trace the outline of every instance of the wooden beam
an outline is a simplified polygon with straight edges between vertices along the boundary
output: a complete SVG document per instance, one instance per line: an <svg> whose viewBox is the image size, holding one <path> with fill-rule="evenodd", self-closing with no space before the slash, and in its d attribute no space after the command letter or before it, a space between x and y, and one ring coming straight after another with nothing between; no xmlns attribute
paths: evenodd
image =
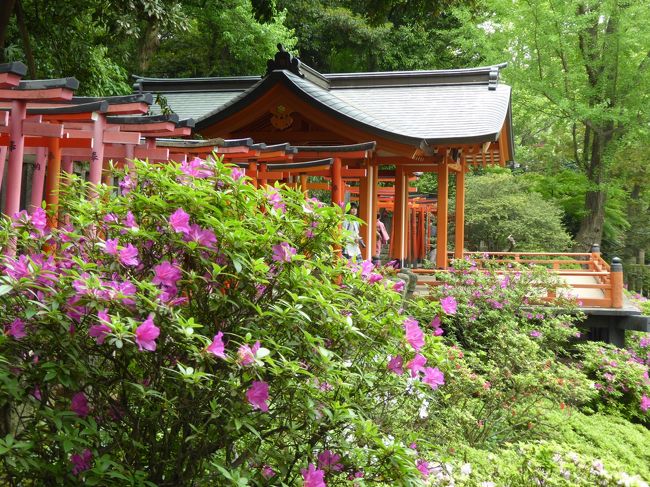
<svg viewBox="0 0 650 487"><path fill-rule="evenodd" d="M110 131L105 130L103 134L103 143L108 144L108 143L119 144L128 144L135 145L139 144L140 140L140 132L132 132Z"/></svg>
<svg viewBox="0 0 650 487"><path fill-rule="evenodd" d="M23 121L23 135L28 136L51 137L59 138L63 136L64 132L64 126L61 124L50 123L34 122L27 120Z"/></svg>
<svg viewBox="0 0 650 487"><path fill-rule="evenodd" d="M13 73L8 72L4 73L0 73L0 88L8 88L18 86L22 77L20 75Z"/></svg>
<svg viewBox="0 0 650 487"><path fill-rule="evenodd" d="M21 100L25 101L32 100L71 100L74 92L68 88L48 88L50 89L32 90L22 90L0 89L0 100L12 101L17 100Z"/></svg>

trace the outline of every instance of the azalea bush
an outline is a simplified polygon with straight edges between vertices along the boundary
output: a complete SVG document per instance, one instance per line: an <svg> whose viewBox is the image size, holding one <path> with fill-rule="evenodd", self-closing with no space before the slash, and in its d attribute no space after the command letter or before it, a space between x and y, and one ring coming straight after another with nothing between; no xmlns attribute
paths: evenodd
<svg viewBox="0 0 650 487"><path fill-rule="evenodd" d="M571 340L579 336L575 302L560 295L551 301L542 300L539 289L554 290L559 284L544 268L511 267L503 274L497 267L479 268L477 263L468 259L454 261L451 271L437 274L442 284L432 289L429 300L414 301L407 311L423 322L430 322L430 329L449 345L446 359L453 364L454 378L445 390L445 395L434 397L429 421L432 436L451 443L461 443L489 449L510 442L545 436L554 424L546 419L546 411L567 409L586 403L594 393L585 374L569 360Z"/></svg>
<svg viewBox="0 0 650 487"><path fill-rule="evenodd" d="M63 186L60 228L48 228L43 210L20 214L1 222L0 320L5 330L0 337L0 480L5 485L302 485L310 487L356 483L418 485L424 481L428 459L411 446L423 399L433 401L447 386L452 367L441 339L401 309L401 283L385 280L368 261L354 266L339 258L341 209L308 199L300 192L274 186L255 190L239 169L197 159L187 163L155 166L137 162L134 174L120 174L120 188L99 186L96 198L84 198L91 188L73 177Z"/></svg>
<svg viewBox="0 0 650 487"><path fill-rule="evenodd" d="M593 388L599 392L590 405L593 410L608 412L650 426L650 338L644 333L629 335L629 349L621 349L614 346L602 343L585 343L578 346L581 353L584 370L593 381Z"/></svg>

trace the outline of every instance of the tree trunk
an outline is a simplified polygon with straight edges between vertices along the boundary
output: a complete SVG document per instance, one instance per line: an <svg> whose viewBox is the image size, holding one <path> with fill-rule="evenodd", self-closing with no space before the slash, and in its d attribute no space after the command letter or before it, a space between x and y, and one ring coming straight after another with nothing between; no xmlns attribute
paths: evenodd
<svg viewBox="0 0 650 487"><path fill-rule="evenodd" d="M36 78L36 70L34 58L30 40L29 31L26 24L24 13L20 0L15 0L15 10L16 18L21 36L22 41L25 54L26 62L28 69L28 74L29 78L34 79Z"/></svg>
<svg viewBox="0 0 650 487"><path fill-rule="evenodd" d="M587 213L581 223L580 228L576 237L576 251L588 252L595 243L600 244L602 240L605 214L605 208L606 192L601 189L586 192L585 203L585 208Z"/></svg>
<svg viewBox="0 0 650 487"><path fill-rule="evenodd" d="M2 0L0 3L0 63L5 62L4 52L5 42L7 32L11 16L14 9L15 0Z"/></svg>
<svg viewBox="0 0 650 487"><path fill-rule="evenodd" d="M159 29L155 19L153 18L149 18L144 32L142 36L138 51L138 63L141 75L146 75L151 59L159 45Z"/></svg>

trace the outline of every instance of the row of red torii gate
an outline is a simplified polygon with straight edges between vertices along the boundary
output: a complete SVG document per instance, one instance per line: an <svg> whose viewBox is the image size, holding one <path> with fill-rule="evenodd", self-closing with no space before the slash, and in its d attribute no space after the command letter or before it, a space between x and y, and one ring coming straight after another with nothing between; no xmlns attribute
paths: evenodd
<svg viewBox="0 0 650 487"><path fill-rule="evenodd" d="M46 203L50 210L57 207L61 174L81 168L91 183L110 182L109 163L129 166L135 158L157 163L173 160L179 162L214 154L245 169L252 185L265 185L278 181L303 190L329 190L333 204L358 201L365 247L363 257L370 259L376 246L378 213L392 214L389 256L405 264L427 258L430 248L435 248L435 267L447 268L449 256L462 257L464 248L464 178L471 165L505 165L512 157L510 88L498 82L499 66L461 70L323 75L304 65L281 48L263 76L177 80L138 77L133 95L94 98L74 96L79 83L73 78L45 80L23 80L26 70L22 63L0 64L0 209L8 215ZM410 183L423 172L437 173L437 195L420 195ZM160 114L153 97L163 97L176 113ZM455 185L455 213L449 214L450 179ZM454 228L453 239L447 236L450 222Z"/></svg>

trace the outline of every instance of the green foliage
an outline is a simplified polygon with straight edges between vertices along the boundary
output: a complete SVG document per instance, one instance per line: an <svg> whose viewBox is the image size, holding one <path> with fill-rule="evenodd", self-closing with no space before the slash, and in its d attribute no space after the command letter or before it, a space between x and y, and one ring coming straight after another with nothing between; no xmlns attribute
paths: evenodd
<svg viewBox="0 0 650 487"><path fill-rule="evenodd" d="M584 249L601 240L603 230L609 233L606 244L618 245L626 225L616 204L616 214L603 214L604 205L611 199L620 200L620 195L611 192L612 188L621 187L626 194L639 184L639 178L646 172L647 162L638 158L649 140L647 126L640 121L648 118L647 92L650 85L650 65L647 61L648 32L640 27L649 23L648 9L636 2L601 1L585 3L579 0L562 2L543 0L513 3L507 0L488 0L483 3L484 22L476 25L477 37L485 36L483 53L491 63L509 59L509 66L502 75L516 90L513 99L513 113L518 141L517 160L520 164L553 172L568 168L584 176L589 182L580 210L587 217L581 218L576 240Z"/></svg>
<svg viewBox="0 0 650 487"><path fill-rule="evenodd" d="M577 449L552 441L545 441L514 444L496 452L487 452L480 450L464 448L457 453L463 456L466 464L472 466L472 474L463 476L453 475L457 485L470 487L547 485L567 487L614 486L626 485L640 487L646 486L644 473L648 470L637 462L629 464L613 456L603 457L603 450L592 451L588 454L583 453L582 448L589 449L586 441L592 438L585 438L585 442L577 443ZM570 422L575 423L564 415L558 419L558 424ZM598 417L599 422L606 422L610 417ZM609 446L602 441L601 446L606 451ZM600 440L606 439L604 431ZM625 425L627 431L631 429L629 425ZM636 431L638 437L640 432Z"/></svg>
<svg viewBox="0 0 650 487"><path fill-rule="evenodd" d="M574 325L576 317L571 314L572 303L561 297L547 307L540 305L539 290L553 290L558 284L543 268L509 268L507 275L500 274L494 269L480 270L471 262L456 260L452 272L438 274L442 284L432 290L431 298L436 301L452 300L458 306L455 312L431 314L430 306L425 302L415 302L409 311L421 321L439 321L445 340L451 347L447 357L455 363L456 371L443 396L436 398L436 413L430 415L431 429L429 434L441 443L461 444L493 450L505 443L546 436L555 425L545 416L548 410L582 404L593 396L585 376L579 369L563 361L569 341L578 333Z"/></svg>
<svg viewBox="0 0 650 487"><path fill-rule="evenodd" d="M289 50L294 48L296 41L292 31L284 25L286 12L279 12L266 22L256 20L250 0L230 0L226 2L214 0L199 2L188 2L185 11L190 19L185 26L187 30L179 35L172 35L162 41L158 53L152 61L147 73L156 76L189 77L245 75L260 75L265 73L267 60L272 59L277 49L276 44L281 43Z"/></svg>
<svg viewBox="0 0 650 487"><path fill-rule="evenodd" d="M501 174L487 174L479 176L471 176L466 179L466 241L470 250L479 250L481 241L485 243L488 251L562 251L569 247L571 239L562 225L562 213L554 204L544 199L519 178L507 173ZM513 245L509 239L509 235L517 243Z"/></svg>
<svg viewBox="0 0 650 487"><path fill-rule="evenodd" d="M521 178L528 183L533 190L539 193L546 199L554 203L564 211L563 222L571 235L575 236L579 229L580 224L586 213L584 206L585 196L590 184L585 174L566 169L552 173L548 172L532 172L523 174ZM607 243L606 248L612 250L619 248L624 242L626 238L626 231L630 229L628 221L627 208L628 196L623 188L617 184L611 184L608 188L608 195L605 205L605 222L603 232L604 239Z"/></svg>
<svg viewBox="0 0 650 487"><path fill-rule="evenodd" d="M362 472L367 483L419 485L422 476L416 468L416 452L408 448L421 403L441 393L420 381L410 381L386 370L389 356L413 354L404 338L399 295L378 275L339 259L332 247L340 244L341 209L306 200L300 191L254 188L229 167L194 160L191 164L155 166L137 162L136 174L123 177L121 192L101 185L96 199L79 198L91 189L77 178L66 183L60 207L68 222L59 229L44 229L43 215L23 215L12 223L4 218L0 226L3 250L15 249L2 259L0 314L5 333L0 336L0 477L5 484L18 477L23 485L298 485L303 470L327 449L342 456L341 467L327 472L329 485L345 484L348 475ZM420 353L446 371L450 370L441 340L429 335ZM268 398L250 399L254 384L268 385ZM223 333L223 357L218 350L217 333ZM271 479L263 477L267 465L276 473ZM147 336L155 327L160 336Z"/></svg>
<svg viewBox="0 0 650 487"><path fill-rule="evenodd" d="M299 53L302 60L322 72L346 72L446 68L471 65L476 59L476 51L466 52L463 48L466 33L463 29L463 21L472 16L467 4L472 2L454 2L457 7L451 8L440 2L419 1L415 2L356 1L308 0L292 1L280 0L278 6L287 10L287 25L296 31Z"/></svg>
<svg viewBox="0 0 650 487"><path fill-rule="evenodd" d="M645 361L649 358L647 348L650 344L649 339L643 347L639 346L640 341L637 336L635 349L620 349L610 345L590 342L578 345L577 348L581 354L583 369L594 382L594 387L600 394L591 406L592 409L632 420L638 421L650 426L647 410L642 410L643 398L650 398L650 379L648 379L648 368Z"/></svg>

